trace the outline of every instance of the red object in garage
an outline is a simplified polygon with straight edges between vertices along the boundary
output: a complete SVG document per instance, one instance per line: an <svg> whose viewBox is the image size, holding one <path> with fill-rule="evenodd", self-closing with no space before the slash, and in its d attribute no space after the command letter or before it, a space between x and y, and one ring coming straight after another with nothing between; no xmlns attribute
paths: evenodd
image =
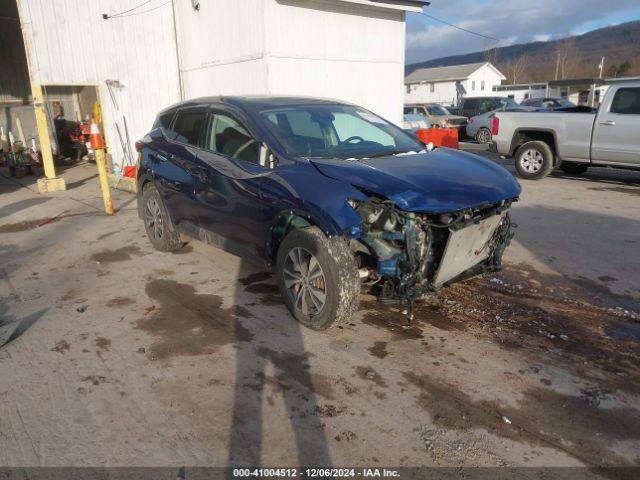
<svg viewBox="0 0 640 480"><path fill-rule="evenodd" d="M124 175L122 176L129 178L136 178L136 171L137 167L135 166L125 166L124 169Z"/></svg>
<svg viewBox="0 0 640 480"><path fill-rule="evenodd" d="M457 149L459 149L459 143L458 130L454 128L432 128L430 129L419 129L416 133L419 139L426 144L431 143L437 147L447 147Z"/></svg>

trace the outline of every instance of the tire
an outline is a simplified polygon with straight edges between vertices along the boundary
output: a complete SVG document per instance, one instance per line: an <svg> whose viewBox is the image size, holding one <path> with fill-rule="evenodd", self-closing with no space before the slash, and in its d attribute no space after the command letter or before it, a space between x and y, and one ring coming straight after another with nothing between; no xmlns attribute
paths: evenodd
<svg viewBox="0 0 640 480"><path fill-rule="evenodd" d="M180 249L183 245L179 232L175 228L168 214L164 203L157 189L153 184L149 183L144 187L142 197L142 214L146 232L152 245L158 250L167 252Z"/></svg>
<svg viewBox="0 0 640 480"><path fill-rule="evenodd" d="M565 162L560 165L561 170L568 174L577 175L584 173L588 170L589 166L588 164L580 163L575 163Z"/></svg>
<svg viewBox="0 0 640 480"><path fill-rule="evenodd" d="M532 180L539 180L549 175L553 168L554 155L550 147L547 143L540 141L531 141L520 146L515 155L515 166L518 173L522 178Z"/></svg>
<svg viewBox="0 0 640 480"><path fill-rule="evenodd" d="M491 142L492 138L492 132L487 128L486 127L482 127L476 134L476 141L481 144L487 144Z"/></svg>
<svg viewBox="0 0 640 480"><path fill-rule="evenodd" d="M358 308L360 288L360 281L355 259L345 240L340 237L327 238L317 226L295 230L288 234L282 242L278 250L276 266L276 274L281 294L292 316L303 325L314 330L326 330L347 321L354 315Z"/></svg>

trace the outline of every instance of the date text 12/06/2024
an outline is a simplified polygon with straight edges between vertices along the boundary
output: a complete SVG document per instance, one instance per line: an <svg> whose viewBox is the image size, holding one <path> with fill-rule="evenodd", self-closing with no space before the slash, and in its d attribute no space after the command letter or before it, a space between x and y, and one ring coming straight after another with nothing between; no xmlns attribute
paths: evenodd
<svg viewBox="0 0 640 480"><path fill-rule="evenodd" d="M398 470L383 468L361 468L357 469L351 468L261 468L256 469L244 468L233 470L233 478L297 478L368 478L400 478L400 474Z"/></svg>

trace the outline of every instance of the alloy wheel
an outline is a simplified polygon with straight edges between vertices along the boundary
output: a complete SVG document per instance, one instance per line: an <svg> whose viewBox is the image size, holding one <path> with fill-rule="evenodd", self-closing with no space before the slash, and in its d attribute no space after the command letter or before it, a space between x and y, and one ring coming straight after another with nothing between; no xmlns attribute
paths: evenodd
<svg viewBox="0 0 640 480"><path fill-rule="evenodd" d="M164 227L161 209L157 199L152 197L147 202L145 206L145 217L148 233L152 236L154 240L158 240L162 238L164 234Z"/></svg>
<svg viewBox="0 0 640 480"><path fill-rule="evenodd" d="M485 144L490 142L491 140L491 133L486 129L481 129L478 134L478 139L479 143Z"/></svg>
<svg viewBox="0 0 640 480"><path fill-rule="evenodd" d="M320 314L326 302L326 282L324 272L321 266L313 254L301 247L297 247L292 249L288 254L284 264L283 273L285 288L289 297L296 309L301 311L302 314L310 318Z"/></svg>
<svg viewBox="0 0 640 480"><path fill-rule="evenodd" d="M526 150L521 156L520 161L521 166L524 170L529 173L536 173L542 169L544 162L544 158L541 152L537 150L533 149Z"/></svg>

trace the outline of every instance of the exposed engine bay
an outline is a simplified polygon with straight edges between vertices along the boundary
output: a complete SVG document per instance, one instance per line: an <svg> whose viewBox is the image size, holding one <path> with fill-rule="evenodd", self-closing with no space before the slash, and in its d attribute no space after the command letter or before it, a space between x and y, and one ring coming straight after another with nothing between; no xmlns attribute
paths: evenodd
<svg viewBox="0 0 640 480"><path fill-rule="evenodd" d="M508 213L512 200L483 208L436 215L406 212L399 209L390 201L378 198L365 202L349 202L363 220L360 237L351 241L351 246L360 264L360 275L364 285L369 286L384 304L407 304L411 310L414 301L426 293L439 290L451 284L486 272L500 270L503 253L513 237L512 226Z"/></svg>

